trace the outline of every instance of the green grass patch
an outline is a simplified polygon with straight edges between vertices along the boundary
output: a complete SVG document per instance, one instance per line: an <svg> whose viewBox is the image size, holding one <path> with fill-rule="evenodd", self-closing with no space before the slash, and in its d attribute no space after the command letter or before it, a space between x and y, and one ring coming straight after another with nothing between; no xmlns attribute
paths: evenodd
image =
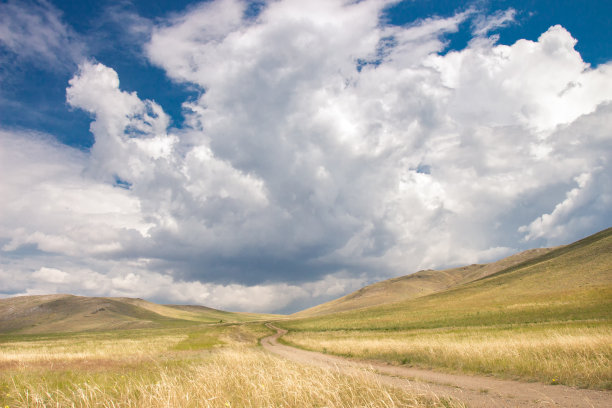
<svg viewBox="0 0 612 408"><path fill-rule="evenodd" d="M216 327L202 330L188 332L187 338L176 344L171 350L207 350L225 343L219 338L225 328L220 328Z"/></svg>

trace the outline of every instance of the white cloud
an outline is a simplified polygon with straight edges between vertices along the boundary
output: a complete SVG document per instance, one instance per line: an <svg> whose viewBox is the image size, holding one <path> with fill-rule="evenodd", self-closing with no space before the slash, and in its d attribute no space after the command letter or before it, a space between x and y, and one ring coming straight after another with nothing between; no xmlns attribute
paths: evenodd
<svg viewBox="0 0 612 408"><path fill-rule="evenodd" d="M170 77L199 85L207 91L192 107L191 122L201 124L200 141L236 168L256 174L266 186L269 200L300 219L292 218L294 232L307 222L315 241L324 242L332 228L338 240L321 258L327 260L359 259L363 266L374 258L395 270L410 258L413 265L436 265L487 256L495 247L483 247L497 232L488 225L499 225L498 217L550 186L570 182L585 169L598 165L590 157L565 150L552 160L551 153L558 148L554 133L612 98L608 65L591 69L574 49L576 40L561 26L552 27L535 42L522 40L511 46L497 45L494 39L473 40L466 50L439 55L444 46L441 34L454 31L471 11L445 19L428 19L407 27L381 27L377 21L384 3L368 2L346 5L338 1L316 5L317 19L311 18L309 6L288 2L271 3L255 22L241 22L240 2L217 2L176 18L155 31L147 48L151 60L164 68ZM509 9L487 17L477 17L474 26L479 35L514 21L515 10ZM311 219L307 213L327 214L334 213L318 233L311 228L323 218ZM209 18L225 22L211 31L199 21ZM357 72L357 60L374 61ZM420 164L430 167L430 175L416 172ZM467 230L474 230L473 237L459 238ZM432 237L426 245L419 241L424 237ZM348 16L348 26L338 16Z"/></svg>
<svg viewBox="0 0 612 408"><path fill-rule="evenodd" d="M88 159L84 153L53 142L41 135L16 134L2 131L0 135L0 171L3 175L0 189L3 199L0 205L0 237L7 241L2 247L2 251L13 251L25 245L33 245L42 251L70 256L105 254L121 251L124 243L146 234L149 225L143 221L139 202L123 190L104 183L99 183L82 175Z"/></svg>
<svg viewBox="0 0 612 408"><path fill-rule="evenodd" d="M91 126L91 132L96 136L95 144L92 149L92 162L91 170L95 171L99 177L107 179L117 176L131 183L134 179L146 177L154 160L168 157L177 138L165 133L170 120L156 102L140 100L135 92L130 93L119 90L119 79L117 73L112 69L99 64L87 62L80 65L78 74L70 80L70 85L67 91L67 100L69 104L87 111L95 115L95 120Z"/></svg>
<svg viewBox="0 0 612 408"><path fill-rule="evenodd" d="M489 32L498 28L504 27L515 21L516 10L512 8L504 10L500 10L490 15L480 15L475 18L472 24L472 33L476 36L480 36L487 35Z"/></svg>
<svg viewBox="0 0 612 408"><path fill-rule="evenodd" d="M530 240L546 236L552 238L556 238L566 226L562 224L575 209L584 204L592 184L592 176L588 173L584 173L575 178L575 180L578 186L567 193L565 200L555 206L555 209L549 214L544 214L536 219L528 226L523 226L519 228L519 232L526 233L525 240Z"/></svg>
<svg viewBox="0 0 612 408"><path fill-rule="evenodd" d="M9 293L14 296L27 295L69 293L75 293L92 296L134 297L145 298L167 303L213 305L224 310L255 312L294 310L312 304L313 300L328 299L362 287L367 281L363 278L349 278L343 274L329 275L319 281L301 285L282 283L252 285L228 284L228 285L177 280L167 273L157 273L146 270L146 261L124 263L109 261L101 263L107 272L101 273L72 264L63 265L61 269L43 266L32 272L21 269L15 269L11 272L0 266L0 280L7 283L0 293L0 297ZM42 262L58 262L51 259Z"/></svg>
<svg viewBox="0 0 612 408"><path fill-rule="evenodd" d="M27 59L41 66L59 69L71 69L83 58L85 46L76 33L62 22L60 12L47 2L26 2L8 1L0 4L0 45L18 57ZM3 63L15 57L8 57Z"/></svg>
<svg viewBox="0 0 612 408"><path fill-rule="evenodd" d="M576 175L562 201L551 204L552 211L542 214L530 223L519 228L519 232L523 233L525 242L543 238L552 244L561 244L569 241L576 232L584 234L589 231L603 228L602 220L609 222L612 211L612 181L609 176L612 172L612 164L610 158L606 153L612 150L612 133L608 128L612 115L612 105L608 103L600 106L595 113L583 116L571 124L555 133L552 137L557 140L556 148L549 155L556 158L566 156L575 162L579 156L585 160L575 165L577 169L582 168L584 172Z"/></svg>
<svg viewBox="0 0 612 408"><path fill-rule="evenodd" d="M41 267L38 271L34 272L31 276L35 279L51 283L61 283L65 282L66 278L68 277L68 273L65 272L58 269L53 268Z"/></svg>
<svg viewBox="0 0 612 408"><path fill-rule="evenodd" d="M426 63L441 73L443 84L454 90L449 106L453 118L467 125L471 122L487 126L501 126L522 125L533 131L546 133L554 130L557 125L570 123L580 116L594 111L599 104L610 99L612 88L608 79L610 67L604 65L594 70L589 68L574 48L576 41L562 26L554 26L540 36L537 42L520 40L512 46L494 45L490 40L473 42L468 49L443 56L431 56Z"/></svg>
<svg viewBox="0 0 612 408"><path fill-rule="evenodd" d="M197 100L185 103L186 126L173 130L161 105L122 90L115 70L93 62L82 63L66 91L69 104L92 113L95 144L88 154L5 131L1 140L7 147L1 186L8 194L0 218L0 240L4 253L26 252L31 244L44 253L29 260L1 263L5 271L18 270L26 276L13 285L10 293L23 293L23 288L91 292L82 282L94 281L99 294L134 296L244 310L288 310L338 296L373 280L429 268L493 260L529 245L565 242L610 225L610 181L612 65L587 66L574 48L576 40L561 26L550 27L537 41L520 40L512 45L498 45L495 38L484 38L490 30L513 21L512 10L475 21L476 36L464 50L440 54L446 45L444 37L473 15L470 10L445 19L431 17L400 28L380 23L385 1L270 1L255 19L244 17L244 2L224 0L205 3L155 25L145 53L174 80L191 84L204 90ZM35 285L30 278L55 270L70 274L59 279L55 271ZM113 186L117 178L129 184L129 190Z"/></svg>

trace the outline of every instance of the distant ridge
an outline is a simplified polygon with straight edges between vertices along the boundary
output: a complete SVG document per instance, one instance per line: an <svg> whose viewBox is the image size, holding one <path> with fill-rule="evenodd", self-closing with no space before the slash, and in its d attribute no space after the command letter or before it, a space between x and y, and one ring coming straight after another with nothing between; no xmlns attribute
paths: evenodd
<svg viewBox="0 0 612 408"><path fill-rule="evenodd" d="M136 298L87 297L64 294L56 295L22 296L0 299L0 333L20 333L24 334L39 333L67 332L165 327L210 323L246 321L265 317L265 315L235 313L222 311L202 306L161 305Z"/></svg>
<svg viewBox="0 0 612 408"><path fill-rule="evenodd" d="M489 275L474 279L466 283L458 283L433 293L411 297L400 301L398 279L381 282L329 303L298 313L292 321L283 324L284 328L295 330L335 330L386 329L400 330L450 327L526 324L582 322L612 322L612 227L570 244L543 252L529 254L522 260L516 258L503 268L492 268ZM365 294L374 293L379 288L388 289L373 297L378 304L364 307ZM474 278L473 266L465 269L466 273L459 268L442 272ZM404 280L416 282L424 280L410 276ZM313 314L325 308L321 314Z"/></svg>
<svg viewBox="0 0 612 408"><path fill-rule="evenodd" d="M423 270L412 274L386 280L369 285L345 296L296 313L292 315L296 317L319 316L332 313L346 311L417 298L450 289L454 287L490 276L509 268L540 257L562 247L556 248L541 248L527 250L488 264L476 264L444 270Z"/></svg>

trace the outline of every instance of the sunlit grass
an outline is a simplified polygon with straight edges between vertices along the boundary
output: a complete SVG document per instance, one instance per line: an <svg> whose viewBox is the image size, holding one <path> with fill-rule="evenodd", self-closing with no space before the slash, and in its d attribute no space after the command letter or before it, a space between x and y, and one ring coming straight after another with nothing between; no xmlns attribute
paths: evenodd
<svg viewBox="0 0 612 408"><path fill-rule="evenodd" d="M278 323L290 331L285 341L310 349L343 355L439 369L488 375L554 384L564 384L603 389L612 389L612 254L612 228L577 242L548 252L543 255L500 271L487 277L437 293L418 298L325 315L298 318Z"/></svg>
<svg viewBox="0 0 612 408"><path fill-rule="evenodd" d="M612 389L612 233L610 229L571 246L550 252L544 257L501 272L497 275L440 293L411 300L313 318L285 320L276 323L291 330L287 340L303 347L347 356L388 361L394 363L536 381L606 389ZM163 323L158 328L55 334L0 334L0 407L345 407L454 406L458 405L429 395L417 395L381 385L366 373L347 375L299 365L270 355L257 346L259 339L271 332L261 324L227 325L205 325L194 322Z"/></svg>
<svg viewBox="0 0 612 408"><path fill-rule="evenodd" d="M198 363L182 367L159 368L153 377L130 376L128 380L120 380L110 384L101 384L91 381L66 387L62 390L51 389L44 384L31 384L13 400L18 406L31 407L40 407L52 405L85 407L98 406L137 407L362 407L400 407L459 406L425 396L415 395L384 386L363 375L343 375L336 372L298 365L272 356L262 351L251 348L232 347L222 349Z"/></svg>
<svg viewBox="0 0 612 408"><path fill-rule="evenodd" d="M204 326L184 332L161 330L127 333L99 333L36 339L35 335L25 339L14 339L0 343L1 357L4 368L0 374L0 401L3 407L297 407L453 407L462 405L429 395L419 395L382 385L365 373L345 375L338 372L300 365L273 356L258 347L258 339L271 332L262 325L232 325L226 326Z"/></svg>
<svg viewBox="0 0 612 408"><path fill-rule="evenodd" d="M442 292L414 299L327 315L298 319L283 324L287 329L313 331L349 329L378 330L403 330L511 324L528 324L550 322L592 320L612 320L612 228L570 245L547 253L543 256L512 267L485 278Z"/></svg>
<svg viewBox="0 0 612 408"><path fill-rule="evenodd" d="M0 367L14 363L27 364L33 362L39 363L56 361L65 363L75 360L106 360L110 358L125 360L141 360L158 354L177 344L189 336L183 334L164 335L157 336L146 339L96 339L94 335L86 338L46 340L23 342L9 342L0 344Z"/></svg>
<svg viewBox="0 0 612 408"><path fill-rule="evenodd" d="M292 332L285 336L286 342L308 349L352 357L380 360L415 366L440 368L448 370L498 375L502 377L594 388L612 389L612 324L592 322L588 323L531 325L519 327L480 327L445 329L401 331L350 331Z"/></svg>

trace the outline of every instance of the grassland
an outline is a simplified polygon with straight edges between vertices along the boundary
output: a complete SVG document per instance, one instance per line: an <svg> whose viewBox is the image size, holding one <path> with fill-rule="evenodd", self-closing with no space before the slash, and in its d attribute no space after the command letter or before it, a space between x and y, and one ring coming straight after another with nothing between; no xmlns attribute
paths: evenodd
<svg viewBox="0 0 612 408"><path fill-rule="evenodd" d="M310 350L317 350L342 356L391 362L395 364L442 369L447 371L494 375L500 377L554 384L563 384L588 388L612 389L612 379L610 373L610 363L612 359L612 325L598 322L589 324L584 323L495 327L451 328L438 330L356 331L294 332L285 337L288 343Z"/></svg>
<svg viewBox="0 0 612 408"><path fill-rule="evenodd" d="M422 297L447 290L485 277L549 253L554 248L540 248L527 250L488 264L476 264L443 270L425 270L408 275L390 279L369 285L343 297L313 307L294 314L294 317L305 317L318 316L403 301Z"/></svg>
<svg viewBox="0 0 612 408"><path fill-rule="evenodd" d="M110 298L84 298L66 295L0 299L0 406L5 407L298 407L385 407L460 406L459 403L384 386L370 376L357 373L348 375L293 363L268 354L258 346L258 340L271 332L259 320L279 317L230 313L202 307L158 305L138 299ZM524 254L494 268L475 265L448 271L439 279L429 270L420 278L383 282L325 307L277 320L275 324L291 330L283 341L299 347L350 357L458 372L484 374L513 379L612 390L612 228L568 246ZM429 279L429 294L401 295L401 287L418 288L417 280ZM381 302L387 289L390 302ZM443 282L444 290L430 282ZM374 306L363 307L375 298Z"/></svg>
<svg viewBox="0 0 612 408"><path fill-rule="evenodd" d="M258 347L258 339L270 333L263 324L241 324L136 330L46 335L0 335L0 403L2 407L277 407L458 407L458 403L415 394L381 385L363 374L346 375L300 365L273 356Z"/></svg>
<svg viewBox="0 0 612 408"><path fill-rule="evenodd" d="M279 324L291 332L284 340L290 344L313 350L355 357L382 360L394 363L464 372L493 374L497 376L604 389L612 389L612 237L612 228L570 245L559 248L474 281L441 292L413 299L326 315L293 319Z"/></svg>
<svg viewBox="0 0 612 408"><path fill-rule="evenodd" d="M44 295L40 296L24 296L4 299L0 299L0 333L48 333L153 328L162 328L181 327L206 323L243 322L276 317L269 315L227 312L199 306L161 305L139 299L98 297L87 297L68 295Z"/></svg>

